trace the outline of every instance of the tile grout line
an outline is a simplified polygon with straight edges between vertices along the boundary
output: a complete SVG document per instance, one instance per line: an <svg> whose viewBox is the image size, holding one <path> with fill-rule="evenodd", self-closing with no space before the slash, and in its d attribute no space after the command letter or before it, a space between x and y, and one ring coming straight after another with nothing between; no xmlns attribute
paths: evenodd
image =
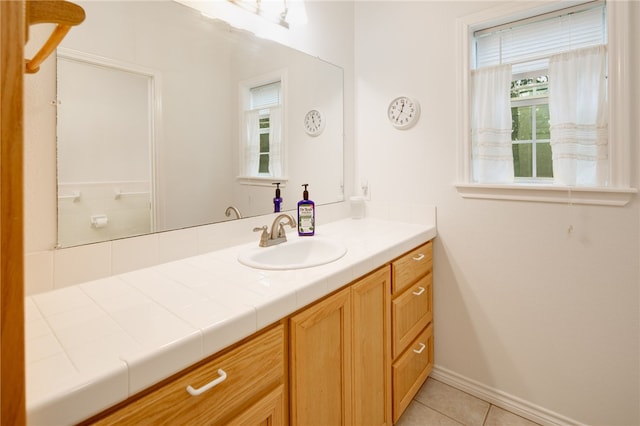
<svg viewBox="0 0 640 426"><path fill-rule="evenodd" d="M493 405L494 404L489 403L489 405L484 417L482 424L484 426L485 426L490 412Z"/></svg>
<svg viewBox="0 0 640 426"><path fill-rule="evenodd" d="M462 423L456 419L442 412L437 409L426 404L414 398L412 401L421 405L449 419L462 426L470 426L463 423Z"/></svg>

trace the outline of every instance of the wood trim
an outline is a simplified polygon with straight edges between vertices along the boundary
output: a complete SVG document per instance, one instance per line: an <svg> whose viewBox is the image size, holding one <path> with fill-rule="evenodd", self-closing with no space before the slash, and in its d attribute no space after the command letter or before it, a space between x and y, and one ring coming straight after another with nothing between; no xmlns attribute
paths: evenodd
<svg viewBox="0 0 640 426"><path fill-rule="evenodd" d="M23 190L23 90L25 26L25 5L23 0L15 1L0 1L0 77L1 81L0 106L0 307L0 411L3 424L20 426L26 423L25 397L24 342L24 291Z"/></svg>
<svg viewBox="0 0 640 426"><path fill-rule="evenodd" d="M26 16L27 26L40 23L53 23L57 24L49 38L32 59L26 62L25 69L26 73L34 73L38 71L40 66L57 47L72 27L83 22L85 18L85 12L79 5L62 0L41 0L35 1L31 0L27 0L25 12Z"/></svg>

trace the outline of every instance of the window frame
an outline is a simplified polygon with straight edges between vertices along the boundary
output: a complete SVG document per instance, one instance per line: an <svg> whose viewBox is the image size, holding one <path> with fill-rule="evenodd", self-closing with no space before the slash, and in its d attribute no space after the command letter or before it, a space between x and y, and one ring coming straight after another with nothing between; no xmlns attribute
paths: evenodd
<svg viewBox="0 0 640 426"><path fill-rule="evenodd" d="M511 22L541 14L556 11L567 7L567 2L554 1L532 8L530 3L508 3L460 18L456 21L457 64L456 69L458 81L457 88L459 125L458 130L458 165L456 189L463 198L530 201L576 204L625 206L638 191L631 187L631 167L630 94L624 89L630 82L629 53L629 7L627 2L607 1L607 19L609 94L609 165L610 173L609 186L598 187L567 186L554 183L546 184L539 182L532 183L518 182L511 184L482 184L473 182L471 172L470 79L472 38L475 30Z"/></svg>

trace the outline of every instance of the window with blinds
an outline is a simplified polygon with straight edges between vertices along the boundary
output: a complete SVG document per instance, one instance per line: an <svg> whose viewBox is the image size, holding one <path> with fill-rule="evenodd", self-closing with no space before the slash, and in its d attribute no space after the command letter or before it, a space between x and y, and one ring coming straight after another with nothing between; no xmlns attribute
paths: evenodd
<svg viewBox="0 0 640 426"><path fill-rule="evenodd" d="M457 190L462 197L476 199L517 200L595 205L626 206L637 192L632 186L632 169L629 160L636 135L628 124L632 119L632 67L634 52L632 2L605 0L574 2L553 0L546 2L504 2L461 17L456 21L459 92L458 112L460 122Z"/></svg>
<svg viewBox="0 0 640 426"><path fill-rule="evenodd" d="M514 175L515 181L552 182L554 177L550 133L549 98L549 78L548 74L549 58L553 55L578 49L606 44L607 40L605 3L596 1L549 13L473 32L472 68L478 69L500 65L510 65L512 74L510 91L512 124L511 133Z"/></svg>
<svg viewBox="0 0 640 426"><path fill-rule="evenodd" d="M254 110L259 109L266 108L270 106L280 105L281 81L275 82L251 88L250 91L250 109Z"/></svg>
<svg viewBox="0 0 640 426"><path fill-rule="evenodd" d="M472 61L474 69L502 64L511 64L514 76L546 69L548 65L548 58L553 54L607 43L606 20L606 10L604 2L592 2L554 12L474 32L475 56Z"/></svg>

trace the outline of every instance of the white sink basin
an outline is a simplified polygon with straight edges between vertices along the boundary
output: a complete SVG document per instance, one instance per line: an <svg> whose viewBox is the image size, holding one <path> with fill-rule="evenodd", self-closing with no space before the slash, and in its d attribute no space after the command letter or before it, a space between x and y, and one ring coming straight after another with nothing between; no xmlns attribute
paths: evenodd
<svg viewBox="0 0 640 426"><path fill-rule="evenodd" d="M347 250L344 246L334 241L324 238L316 236L296 238L271 247L252 247L242 250L238 255L238 261L244 265L259 269L278 270L289 270L306 268L326 264L334 261L344 256Z"/></svg>

